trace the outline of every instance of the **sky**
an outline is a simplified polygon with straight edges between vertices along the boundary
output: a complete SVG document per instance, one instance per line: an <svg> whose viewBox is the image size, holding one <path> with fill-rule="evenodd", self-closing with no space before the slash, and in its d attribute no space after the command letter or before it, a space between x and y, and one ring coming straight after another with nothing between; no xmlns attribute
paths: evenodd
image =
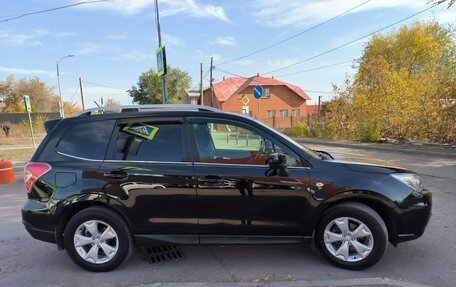
<svg viewBox="0 0 456 287"><path fill-rule="evenodd" d="M256 54L227 64L222 63L245 55L295 35L367 1L365 0L248 0L160 0L160 8L162 39L167 51L167 61L170 66L179 68L189 73L196 88L199 82L200 63L203 63L204 75L209 69L211 56L214 60L214 75L215 83L230 75L216 68L245 77L267 73L288 65L316 56L312 59L286 69L264 75L298 85L312 97L311 103L316 103L320 95L324 101L330 98L333 84L342 85L346 78L357 72L353 61L360 57L369 37L318 57L322 53L352 41L431 6L427 0L372 0L347 13L281 44ZM94 101L111 98L123 104L130 104L130 99L126 91L137 83L139 75L151 68L156 69L155 54L158 44L154 13L154 0L115 0L85 5L24 17L6 22L1 21L9 17L29 12L57 7L82 1L58 0L0 0L0 81L5 80L11 73L16 79L38 77L47 84L57 89L56 64L58 59L70 54L75 57L63 59L59 65L62 96L65 101L80 102L78 77L83 79L86 108L95 106ZM445 3L380 33L385 33L405 24L409 25L418 20L435 20L447 24L456 24L456 7L447 8ZM324 67L330 67L291 75L287 74ZM206 86L210 83L208 74L204 81Z"/></svg>

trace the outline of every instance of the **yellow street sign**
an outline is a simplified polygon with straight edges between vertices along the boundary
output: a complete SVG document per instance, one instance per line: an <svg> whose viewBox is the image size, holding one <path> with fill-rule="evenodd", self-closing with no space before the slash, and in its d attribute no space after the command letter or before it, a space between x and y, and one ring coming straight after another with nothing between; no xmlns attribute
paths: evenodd
<svg viewBox="0 0 456 287"><path fill-rule="evenodd" d="M245 106L249 104L248 103L250 102L250 100L247 96L243 96L241 100L241 101Z"/></svg>

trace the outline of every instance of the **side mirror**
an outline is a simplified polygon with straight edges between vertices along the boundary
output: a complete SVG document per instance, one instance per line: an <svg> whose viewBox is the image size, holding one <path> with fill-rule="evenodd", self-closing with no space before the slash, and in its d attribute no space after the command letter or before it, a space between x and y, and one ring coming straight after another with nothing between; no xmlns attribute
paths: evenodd
<svg viewBox="0 0 456 287"><path fill-rule="evenodd" d="M280 153L273 153L269 155L267 163L268 163L269 167L265 174L267 176L274 176L276 175L285 177L288 176L288 170L286 165L287 163L287 159L285 155Z"/></svg>

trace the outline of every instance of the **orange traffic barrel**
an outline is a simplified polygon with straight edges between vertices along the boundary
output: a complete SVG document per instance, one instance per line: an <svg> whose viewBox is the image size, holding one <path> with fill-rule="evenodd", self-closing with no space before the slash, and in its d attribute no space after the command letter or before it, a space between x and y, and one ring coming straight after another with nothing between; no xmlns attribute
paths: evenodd
<svg viewBox="0 0 456 287"><path fill-rule="evenodd" d="M0 160L0 184L12 183L16 181L16 180L13 168L13 164L9 161Z"/></svg>

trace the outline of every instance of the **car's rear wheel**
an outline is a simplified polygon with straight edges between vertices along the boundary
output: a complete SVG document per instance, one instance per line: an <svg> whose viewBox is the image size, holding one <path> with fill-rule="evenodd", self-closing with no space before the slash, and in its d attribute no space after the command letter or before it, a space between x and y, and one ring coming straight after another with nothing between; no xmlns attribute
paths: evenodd
<svg viewBox="0 0 456 287"><path fill-rule="evenodd" d="M85 269L92 271L106 271L113 270L127 260L133 248L132 238L129 230L124 220L114 212L104 207L91 207L81 211L71 218L66 227L64 233L64 241L66 250L74 262Z"/></svg>
<svg viewBox="0 0 456 287"><path fill-rule="evenodd" d="M329 261L335 265L341 267L354 270L359 270L367 268L375 264L384 256L387 246L388 238L388 234L386 226L380 215L371 208L363 204L352 202L345 202L332 207L327 211L319 222L315 234L315 242L321 254Z"/></svg>

